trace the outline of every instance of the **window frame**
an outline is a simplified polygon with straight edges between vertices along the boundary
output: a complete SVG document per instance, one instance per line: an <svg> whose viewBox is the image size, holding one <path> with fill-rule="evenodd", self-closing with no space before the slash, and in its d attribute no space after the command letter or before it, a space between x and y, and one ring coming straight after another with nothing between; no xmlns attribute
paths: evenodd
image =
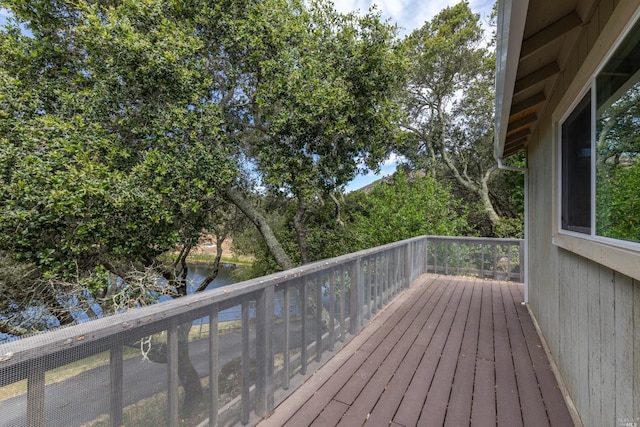
<svg viewBox="0 0 640 427"><path fill-rule="evenodd" d="M596 153L595 149L596 123L596 78L616 51L629 35L631 30L640 20L640 7L637 7L630 19L622 21L613 17L608 22L566 91L561 98L552 114L552 127L554 144L553 157L553 196L552 241L554 245L578 254L636 279L640 280L640 263L638 259L640 252L640 243L596 235ZM562 228L563 200L563 191L562 126L589 92L591 97L591 159L590 181L591 226L588 234L569 230Z"/></svg>

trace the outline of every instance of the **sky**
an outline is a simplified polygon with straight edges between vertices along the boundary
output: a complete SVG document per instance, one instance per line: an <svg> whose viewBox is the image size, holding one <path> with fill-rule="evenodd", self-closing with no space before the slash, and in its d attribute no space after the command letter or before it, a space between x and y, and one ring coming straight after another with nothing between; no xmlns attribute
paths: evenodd
<svg viewBox="0 0 640 427"><path fill-rule="evenodd" d="M381 12L384 19L389 19L391 23L398 24L401 36L407 35L415 29L419 28L427 21L429 21L444 8L458 4L460 0L356 0L332 0L337 10L343 13L354 11L366 12L374 3ZM481 14L482 22L487 22L495 0L468 0L470 6L473 12Z"/></svg>
<svg viewBox="0 0 640 427"><path fill-rule="evenodd" d="M443 9L456 4L461 0L333 0L336 10L342 13L346 13L354 11L364 13L374 4L375 4L385 20L398 25L400 37L405 36L414 30L421 27L426 21L430 21L435 15ZM398 161L398 157L392 157L383 164L378 174L371 173L357 177L347 185L347 191L352 191L367 185L376 180L394 173ZM495 0L468 0L472 10L481 15L481 21L486 25ZM6 10L0 8L0 25L6 21Z"/></svg>

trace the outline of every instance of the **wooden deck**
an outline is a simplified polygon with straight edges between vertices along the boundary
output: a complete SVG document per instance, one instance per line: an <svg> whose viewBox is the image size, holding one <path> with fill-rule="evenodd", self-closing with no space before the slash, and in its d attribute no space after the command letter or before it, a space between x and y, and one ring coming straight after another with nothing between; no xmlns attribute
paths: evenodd
<svg viewBox="0 0 640 427"><path fill-rule="evenodd" d="M526 307L522 305L523 287L517 284L449 276L424 275L383 310L351 341L258 425L262 427L273 426L406 426L552 426L567 427L573 424L549 363Z"/></svg>

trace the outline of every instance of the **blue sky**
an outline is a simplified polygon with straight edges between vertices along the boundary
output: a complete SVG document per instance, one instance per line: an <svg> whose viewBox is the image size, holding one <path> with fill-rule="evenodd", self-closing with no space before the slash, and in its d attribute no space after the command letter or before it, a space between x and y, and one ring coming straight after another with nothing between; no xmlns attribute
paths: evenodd
<svg viewBox="0 0 640 427"><path fill-rule="evenodd" d="M425 21L429 21L439 12L446 7L455 5L461 0L374 0L332 0L337 10L344 13L352 11L367 11L372 4L374 3L381 12L383 17L393 23L397 23L400 28L400 34L405 35L422 26ZM487 22L495 0L468 0L470 6L473 11L480 14L483 22Z"/></svg>
<svg viewBox="0 0 640 427"><path fill-rule="evenodd" d="M343 13L355 11L366 12L374 3L382 14L383 18L399 26L400 35L404 36L423 25L426 21L430 21L438 12L447 7L457 4L460 0L433 0L429 1L415 0L334 0L334 4L337 10ZM377 179L392 174L395 170L398 159L394 157L385 162L378 174L370 173L356 177L347 187L347 191L352 191L367 185ZM483 23L488 24L488 18L495 0L469 0L469 4L472 10L481 15ZM6 21L7 10L0 8L0 25Z"/></svg>

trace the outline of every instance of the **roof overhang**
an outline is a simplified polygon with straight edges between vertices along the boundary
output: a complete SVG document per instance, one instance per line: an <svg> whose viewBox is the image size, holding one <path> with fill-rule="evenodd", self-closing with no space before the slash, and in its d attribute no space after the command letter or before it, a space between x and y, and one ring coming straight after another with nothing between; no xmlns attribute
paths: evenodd
<svg viewBox="0 0 640 427"><path fill-rule="evenodd" d="M502 158L504 153L507 130L518 67L529 0L499 0L498 5L497 32L496 61L496 107L495 111L496 133L496 140L495 153L497 158Z"/></svg>
<svg viewBox="0 0 640 427"><path fill-rule="evenodd" d="M556 86L557 80L567 63L571 50L575 49L579 34L584 22L591 17L595 0L566 0L551 2L547 0L498 0L496 63L496 99L495 122L496 131L495 154L498 159L503 159L521 151L525 150L550 97Z"/></svg>

